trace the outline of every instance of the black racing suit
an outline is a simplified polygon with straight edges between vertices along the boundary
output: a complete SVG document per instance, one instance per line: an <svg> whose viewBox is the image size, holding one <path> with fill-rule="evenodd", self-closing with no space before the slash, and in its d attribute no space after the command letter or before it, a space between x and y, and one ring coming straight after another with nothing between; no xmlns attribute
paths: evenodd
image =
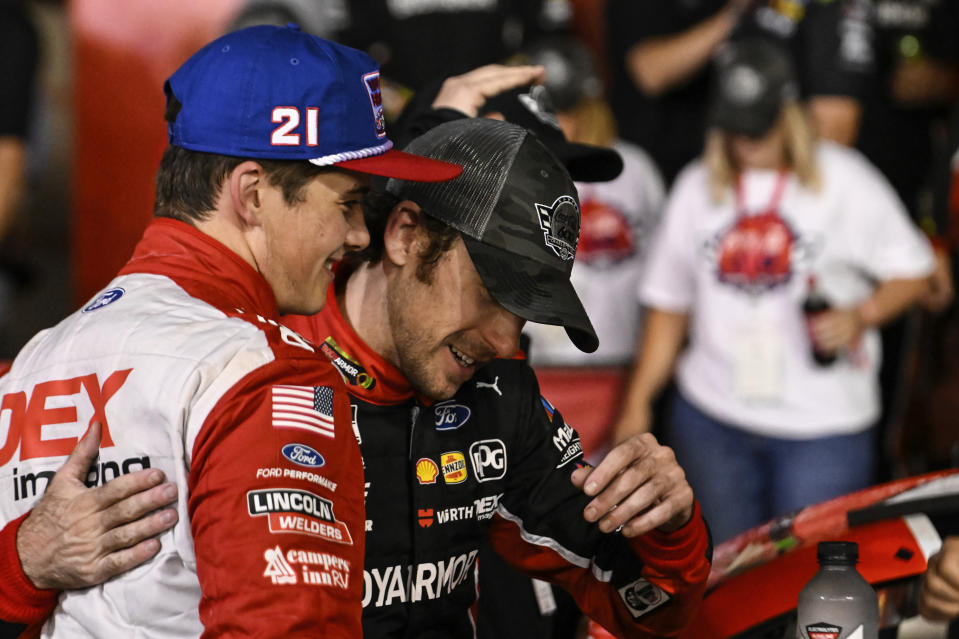
<svg viewBox="0 0 959 639"><path fill-rule="evenodd" d="M366 554L364 578L364 637L473 638L475 621L471 609L477 597L475 559L482 541L488 538L496 552L525 573L566 587L583 611L620 637L675 635L690 619L704 591L711 552L708 533L697 506L692 521L675 533L652 532L630 541L619 534L605 534L582 518L588 498L570 482L570 473L583 463L578 436L540 395L535 375L525 360L496 360L479 371L451 400L430 405L417 399L400 372L365 345L342 317L332 287L324 312L311 318L287 318L289 325L319 345L344 375L352 395L354 425L364 459L367 494Z"/></svg>

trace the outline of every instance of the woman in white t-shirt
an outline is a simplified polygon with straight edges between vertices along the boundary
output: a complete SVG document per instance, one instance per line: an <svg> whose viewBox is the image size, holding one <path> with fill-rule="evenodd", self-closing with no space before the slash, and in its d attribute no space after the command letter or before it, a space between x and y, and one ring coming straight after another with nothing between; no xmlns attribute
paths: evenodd
<svg viewBox="0 0 959 639"><path fill-rule="evenodd" d="M925 292L934 256L885 179L858 152L826 142L816 142L797 100L797 89L787 56L768 42L746 41L730 46L719 59L718 81L710 114L712 127L703 157L686 168L677 179L652 244L639 294L650 311L616 431L617 439L649 427L651 402L674 371L679 392L667 422L668 435L718 542L773 517L869 485L873 472L873 427L879 415L878 368L881 348L876 327L902 312ZM802 309L812 290L830 302L831 310L806 315Z"/></svg>

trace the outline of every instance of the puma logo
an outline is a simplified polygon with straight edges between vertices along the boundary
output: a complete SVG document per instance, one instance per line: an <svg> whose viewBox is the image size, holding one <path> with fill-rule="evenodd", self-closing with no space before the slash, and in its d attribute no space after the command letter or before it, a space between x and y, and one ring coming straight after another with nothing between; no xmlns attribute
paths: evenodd
<svg viewBox="0 0 959 639"><path fill-rule="evenodd" d="M493 382L489 383L478 381L476 383L476 389L489 388L495 391L498 395L502 397L502 393L498 387L498 376L496 376Z"/></svg>

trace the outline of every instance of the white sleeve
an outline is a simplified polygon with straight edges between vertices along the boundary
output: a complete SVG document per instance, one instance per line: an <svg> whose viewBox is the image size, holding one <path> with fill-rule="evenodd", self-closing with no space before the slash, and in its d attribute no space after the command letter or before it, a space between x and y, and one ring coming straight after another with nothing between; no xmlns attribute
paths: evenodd
<svg viewBox="0 0 959 639"><path fill-rule="evenodd" d="M667 311L686 312L691 308L695 295L695 263L697 235L691 222L700 211L693 210L706 201L706 190L705 171L690 167L679 176L667 200L661 221L652 238L644 275L639 286L640 299L646 306Z"/></svg>
<svg viewBox="0 0 959 639"><path fill-rule="evenodd" d="M898 278L915 278L930 275L935 265L933 252L927 239L910 217L891 185L880 172L860 156L851 168L850 186L856 185L855 190L850 189L844 199L851 210L847 212L858 228L849 235L853 239L851 248L860 266L872 277L880 281Z"/></svg>

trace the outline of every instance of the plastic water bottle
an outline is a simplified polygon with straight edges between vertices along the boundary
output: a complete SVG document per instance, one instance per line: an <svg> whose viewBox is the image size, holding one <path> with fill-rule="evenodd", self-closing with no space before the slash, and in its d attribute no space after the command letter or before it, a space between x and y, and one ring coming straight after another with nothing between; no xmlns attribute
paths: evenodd
<svg viewBox="0 0 959 639"><path fill-rule="evenodd" d="M827 541L818 544L818 561L821 568L800 592L797 609L797 639L878 639L878 601L875 591L856 569L858 557L858 545L854 542Z"/></svg>

